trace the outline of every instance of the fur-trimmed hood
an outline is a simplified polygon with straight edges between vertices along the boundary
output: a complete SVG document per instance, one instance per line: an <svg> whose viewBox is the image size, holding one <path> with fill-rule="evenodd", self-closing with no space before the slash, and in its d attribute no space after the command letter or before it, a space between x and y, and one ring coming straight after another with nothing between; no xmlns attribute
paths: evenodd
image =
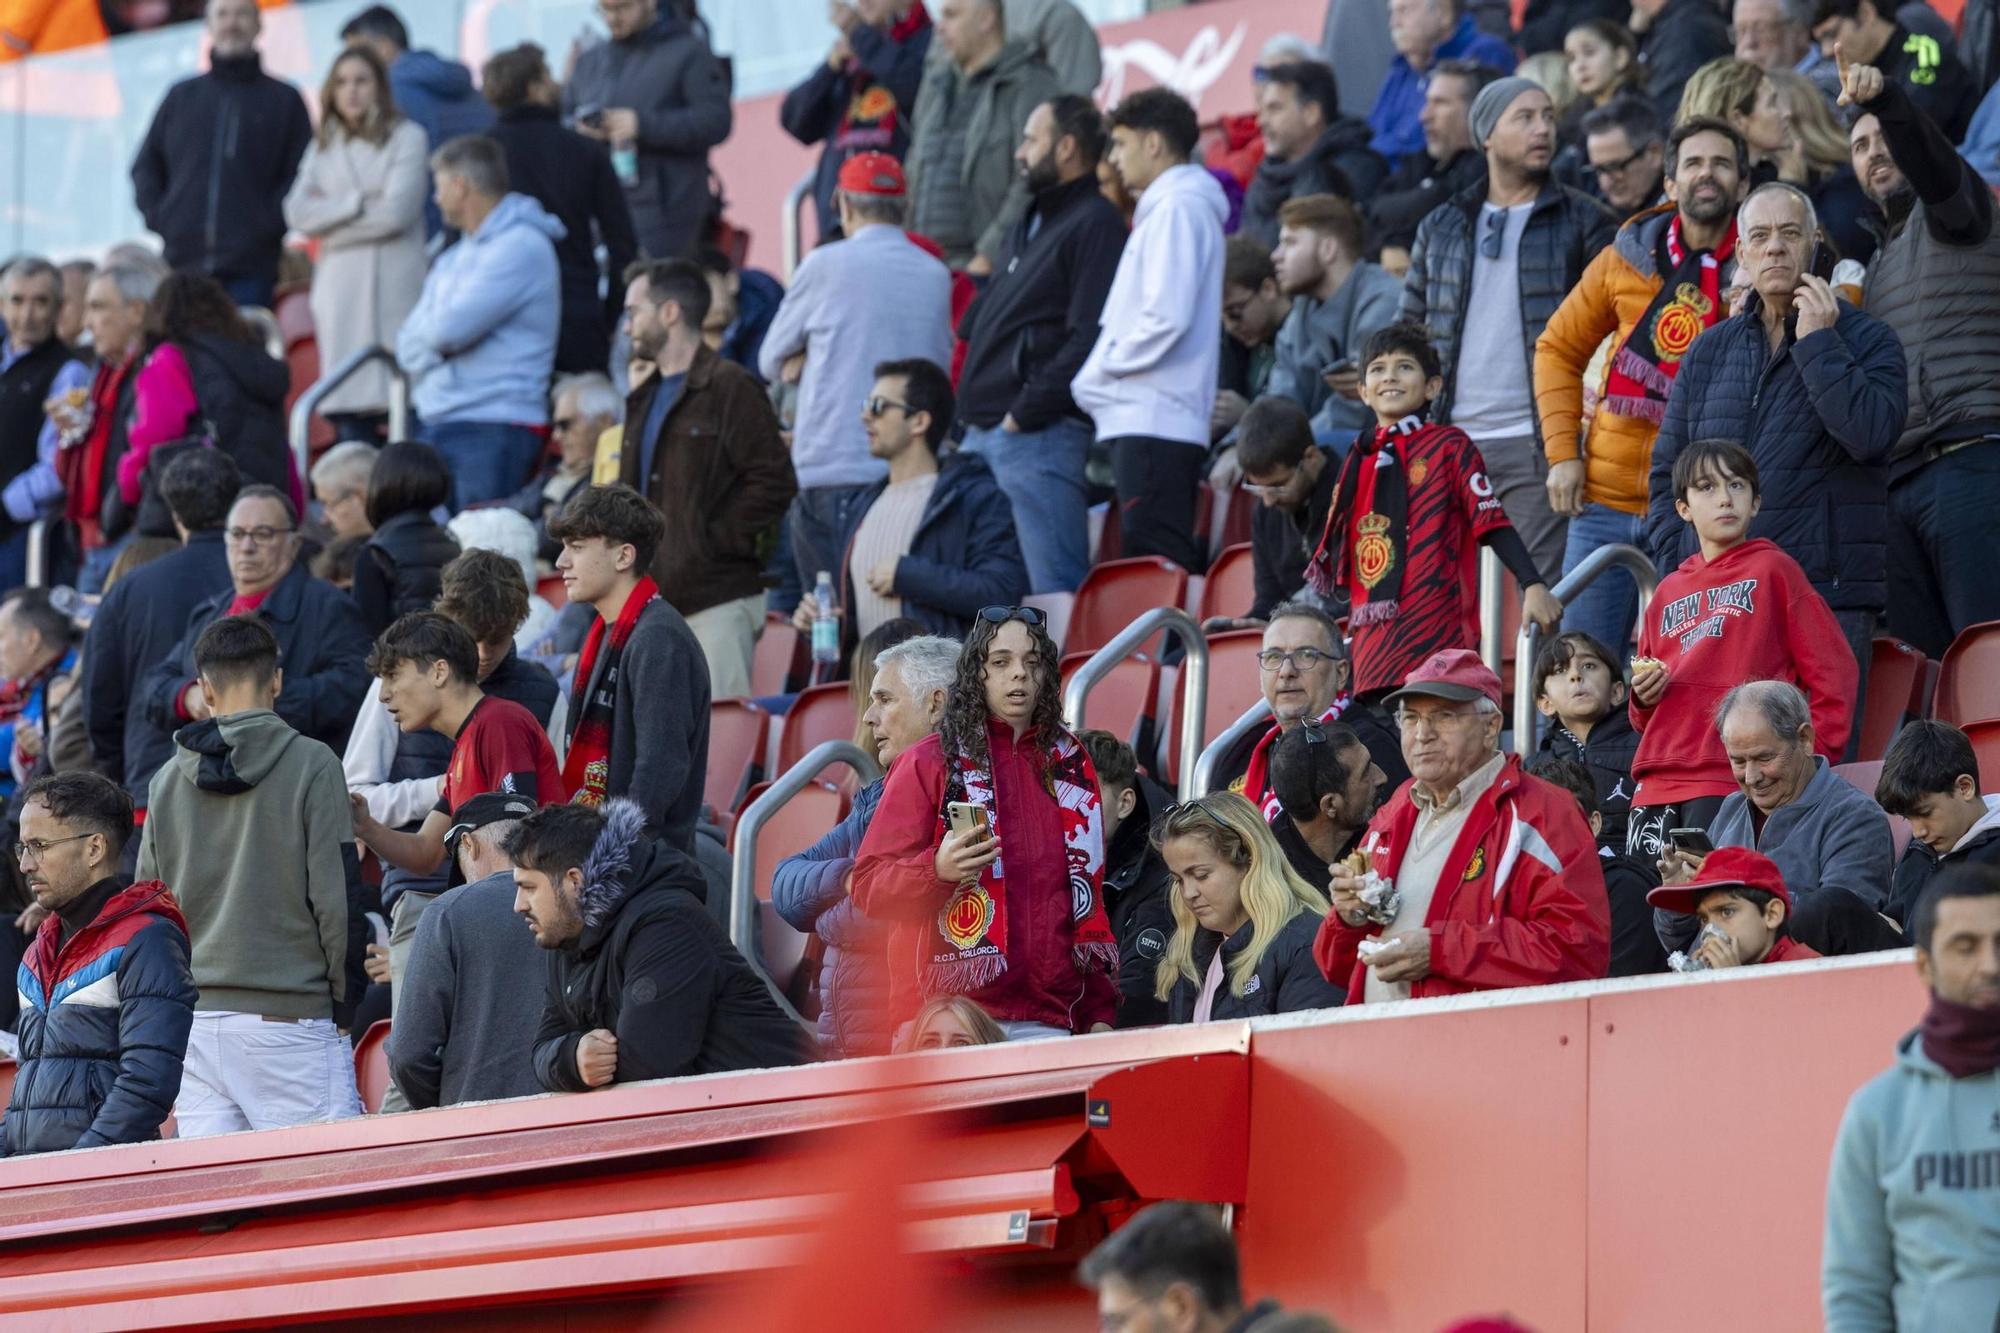
<svg viewBox="0 0 2000 1333"><path fill-rule="evenodd" d="M705 888L698 875L673 875L671 863L676 859L659 843L645 834L645 813L635 802L621 797L604 803L604 827L582 867L577 907L585 925L578 939L579 950L594 951L611 929L623 908L635 896L654 890L679 890L705 902Z"/></svg>

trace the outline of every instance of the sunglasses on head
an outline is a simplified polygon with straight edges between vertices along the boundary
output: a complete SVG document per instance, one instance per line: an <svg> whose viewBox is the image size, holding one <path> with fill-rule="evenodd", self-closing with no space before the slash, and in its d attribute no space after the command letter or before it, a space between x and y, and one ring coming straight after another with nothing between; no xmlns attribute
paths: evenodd
<svg viewBox="0 0 2000 1333"><path fill-rule="evenodd" d="M995 605L981 608L977 614L980 619L991 624L1000 625L1012 620L1018 620L1033 627L1045 627L1048 619L1043 611L1033 607Z"/></svg>

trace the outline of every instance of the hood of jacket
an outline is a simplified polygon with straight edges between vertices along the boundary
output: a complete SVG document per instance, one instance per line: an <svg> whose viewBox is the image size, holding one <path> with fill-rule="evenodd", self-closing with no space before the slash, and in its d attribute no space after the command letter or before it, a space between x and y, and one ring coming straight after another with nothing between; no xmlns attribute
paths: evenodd
<svg viewBox="0 0 2000 1333"><path fill-rule="evenodd" d="M458 100L477 96L470 71L463 65L425 50L409 50L397 59L395 73L399 79L407 79L440 100Z"/></svg>
<svg viewBox="0 0 2000 1333"><path fill-rule="evenodd" d="M604 827L580 870L582 882L578 892L578 907L584 926L571 947L581 955L595 952L615 928L619 915L635 899L652 892L683 892L700 902L706 902L705 887L692 860L645 835L645 813L634 801L618 799L604 803ZM681 877L671 874L676 858L695 872Z"/></svg>
<svg viewBox="0 0 2000 1333"><path fill-rule="evenodd" d="M495 207L472 236L465 239L473 244L488 244L518 229L539 231L553 242L562 240L568 234L564 224L545 209L539 201L528 195L509 192Z"/></svg>
<svg viewBox="0 0 2000 1333"><path fill-rule="evenodd" d="M250 790L270 774L290 746L305 739L273 711L259 710L193 722L176 733L176 764L183 775L202 790L232 796Z"/></svg>
<svg viewBox="0 0 2000 1333"><path fill-rule="evenodd" d="M247 343L210 334L196 334L187 341L202 354L212 359L239 387L246 398L266 404L281 405L290 389L290 372L284 363L274 358L260 345Z"/></svg>
<svg viewBox="0 0 2000 1333"><path fill-rule="evenodd" d="M1711 562L1707 561L1698 550L1680 563L1677 572L1693 575L1701 571L1726 571L1745 562L1751 557L1778 549L1775 543L1765 538L1753 538L1727 550Z"/></svg>
<svg viewBox="0 0 2000 1333"><path fill-rule="evenodd" d="M75 931L67 942L71 947L88 934L102 931L126 917L146 911L172 923L186 936L189 930L178 904L165 882L157 880L126 882L119 876L116 881L122 885L106 899L93 918ZM46 985L53 979L55 963L65 944L62 938L63 916L60 908L45 919L22 961Z"/></svg>
<svg viewBox="0 0 2000 1333"><path fill-rule="evenodd" d="M1229 213L1229 203L1220 185L1204 165L1190 163L1170 168L1153 181L1141 196L1134 215L1134 229L1142 225L1151 213L1164 206L1167 200L1186 198L1213 214L1218 224L1226 224Z"/></svg>
<svg viewBox="0 0 2000 1333"><path fill-rule="evenodd" d="M2000 795L1988 795L1981 797L1987 809L1954 845L1949 854L1954 855L1968 851L1975 846L1985 842L2000 834Z"/></svg>

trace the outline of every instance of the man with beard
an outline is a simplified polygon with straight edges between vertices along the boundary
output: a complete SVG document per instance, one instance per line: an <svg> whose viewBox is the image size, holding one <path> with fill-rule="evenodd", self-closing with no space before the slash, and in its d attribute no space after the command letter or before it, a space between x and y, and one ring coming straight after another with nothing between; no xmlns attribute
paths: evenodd
<svg viewBox="0 0 2000 1333"><path fill-rule="evenodd" d="M1271 786L1282 808L1270 818L1272 830L1291 867L1315 889L1328 884L1332 866L1354 851L1376 810L1388 779L1362 739L1347 724L1308 722L1282 734L1270 753Z"/></svg>
<svg viewBox="0 0 2000 1333"><path fill-rule="evenodd" d="M1277 242L1280 207L1289 200L1316 194L1333 194L1351 200L1371 198L1387 175L1387 163L1368 146L1373 133L1361 118L1340 115L1338 90L1332 70L1318 61L1297 61L1265 67L1259 74L1257 122L1265 145L1265 155L1245 194L1242 232L1268 245Z"/></svg>
<svg viewBox="0 0 2000 1333"><path fill-rule="evenodd" d="M1567 574L1603 544L1643 542L1651 449L1682 354L1695 336L1724 317L1723 291L1735 258L1735 210L1748 166L1746 144L1736 131L1720 120L1693 117L1676 127L1668 144L1674 167L1668 193L1673 202L1641 213L1622 226L1613 245L1600 252L1548 323L1536 345L1534 381L1544 447L1549 466L1547 492L1552 510L1570 520L1563 569ZM1603 644L1627 644L1637 607L1636 587L1629 574L1615 570L1566 603L1566 628L1587 633ZM1592 424L1587 460L1580 444L1586 368L1607 336L1614 338L1605 391Z"/></svg>
<svg viewBox="0 0 2000 1333"><path fill-rule="evenodd" d="M1280 289L1294 301L1276 339L1275 362L1265 392L1295 401L1311 418L1315 440L1345 447L1360 429L1373 424L1373 412L1360 399L1362 349L1371 335L1395 320L1400 292L1398 280L1363 257L1363 225L1351 202L1330 193L1292 198L1279 208L1279 240L1272 257Z"/></svg>
<svg viewBox="0 0 2000 1333"><path fill-rule="evenodd" d="M1401 306L1400 319L1430 327L1442 364L1443 386L1430 407L1434 421L1460 427L1476 443L1511 524L1518 530L1538 569L1547 577L1562 567L1567 521L1550 507L1542 442L1530 388L1534 347L1544 328L1590 261L1615 232L1613 218L1597 201L1552 179L1557 117L1547 93L1527 79L1509 76L1481 91L1468 117L1472 141L1487 156L1488 180L1457 195L1426 218L1418 229Z"/></svg>
<svg viewBox="0 0 2000 1333"><path fill-rule="evenodd" d="M1485 157L1473 147L1468 119L1471 103L1485 86L1500 76L1497 70L1472 60L1459 59L1439 62L1426 85L1420 119L1424 142L1423 154L1406 154L1368 205L1370 230L1381 248L1381 264L1400 275L1407 269L1410 249L1419 223L1438 205L1484 178Z"/></svg>
<svg viewBox="0 0 2000 1333"><path fill-rule="evenodd" d="M2000 563L2000 529L1988 512L1994 477L2000 470L2000 229L1996 229L1994 201L1984 182L1899 82L1866 64L1846 65L1842 101L1858 109L1849 135L1855 173L1887 220L1868 278L1868 309L1901 339L1909 373L1908 416L1901 436L1889 453L1889 624L1892 632L1938 658L1963 627L2000 618L2000 585L1990 574Z"/></svg>

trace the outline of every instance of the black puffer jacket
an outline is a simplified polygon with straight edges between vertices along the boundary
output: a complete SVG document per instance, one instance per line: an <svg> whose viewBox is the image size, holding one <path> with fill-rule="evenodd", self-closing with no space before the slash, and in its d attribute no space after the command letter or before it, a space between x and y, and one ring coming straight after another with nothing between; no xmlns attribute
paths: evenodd
<svg viewBox="0 0 2000 1333"><path fill-rule="evenodd" d="M386 519L356 558L351 592L369 634L378 635L402 614L430 609L441 592L441 569L461 553L457 538L433 520L428 512L405 512Z"/></svg>
<svg viewBox="0 0 2000 1333"><path fill-rule="evenodd" d="M1370 147L1373 132L1365 121L1351 116L1340 116L1297 158L1285 161L1264 158L1246 190L1240 232L1264 244L1275 245L1279 229L1278 210L1289 199L1315 194L1334 194L1361 205L1373 197L1389 174L1388 163Z"/></svg>
<svg viewBox="0 0 2000 1333"><path fill-rule="evenodd" d="M1483 180L1457 194L1426 217L1418 227L1398 317L1429 326L1442 363L1445 384L1431 408L1432 419L1449 424L1457 379L1457 352L1473 276L1479 217L1488 193ZM1534 348L1545 326L1591 260L1616 234L1617 222L1612 213L1591 197L1550 180L1536 198L1519 245L1519 301L1523 330L1523 381L1531 383ZM1506 374L1505 367L1490 367L1484 373Z"/></svg>
<svg viewBox="0 0 2000 1333"><path fill-rule="evenodd" d="M1156 997L1157 965L1175 928L1169 898L1169 874L1162 859L1150 844L1151 823L1174 803L1172 794L1140 773L1137 778L1135 809L1120 825L1107 851L1102 894L1119 953L1117 1028L1157 1025L1167 1020L1167 1006Z"/></svg>
<svg viewBox="0 0 2000 1333"><path fill-rule="evenodd" d="M1250 1018L1341 1006L1347 1001L1344 987L1328 980L1313 957L1313 944L1325 917L1303 910L1289 920L1266 949L1241 996L1234 995L1227 969L1230 961L1250 944L1255 924L1247 922L1224 942L1215 932L1197 928L1193 946L1193 961L1197 977L1204 976L1218 946L1224 951L1225 976L1212 1005L1210 1021ZM1170 1023L1191 1023L1202 985L1182 976L1168 997Z"/></svg>

